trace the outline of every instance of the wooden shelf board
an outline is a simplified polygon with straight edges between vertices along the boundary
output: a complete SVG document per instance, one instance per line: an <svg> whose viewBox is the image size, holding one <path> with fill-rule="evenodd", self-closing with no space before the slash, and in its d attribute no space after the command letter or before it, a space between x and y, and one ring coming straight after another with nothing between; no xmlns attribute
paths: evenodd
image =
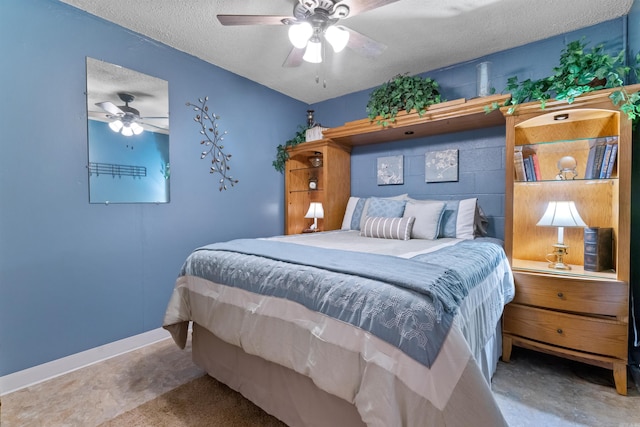
<svg viewBox="0 0 640 427"><path fill-rule="evenodd" d="M499 110L495 110L489 113L485 112L485 107L495 102L502 105L511 95L494 95L485 97L467 100L463 98L432 105L421 116L416 112L408 113L400 112L394 122L385 127L367 118L346 123L342 126L328 129L323 132L323 136L336 142L351 146L366 145L463 131L504 125L505 119Z"/></svg>
<svg viewBox="0 0 640 427"><path fill-rule="evenodd" d="M617 280L616 273L604 271L600 272L589 271L585 271L583 266L571 264L571 270L567 270L555 269L548 266L549 262L543 262L519 259L512 259L512 267L513 271L518 271L569 276L574 276L580 278L588 278L603 279L608 281Z"/></svg>

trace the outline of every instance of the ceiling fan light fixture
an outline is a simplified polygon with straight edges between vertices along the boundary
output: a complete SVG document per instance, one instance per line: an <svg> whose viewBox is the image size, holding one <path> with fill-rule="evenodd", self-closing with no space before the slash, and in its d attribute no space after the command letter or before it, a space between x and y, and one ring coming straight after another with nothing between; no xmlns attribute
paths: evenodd
<svg viewBox="0 0 640 427"><path fill-rule="evenodd" d="M349 32L341 28L335 26L331 26L326 29L325 34L326 39L331 45L335 53L341 52L346 46L349 40Z"/></svg>
<svg viewBox="0 0 640 427"><path fill-rule="evenodd" d="M322 63L321 47L321 43L318 39L314 37L314 38L310 39L307 45L305 53L302 60L312 63Z"/></svg>
<svg viewBox="0 0 640 427"><path fill-rule="evenodd" d="M141 125L135 122L132 122L130 126L131 129L135 135L138 135L142 133L144 129Z"/></svg>
<svg viewBox="0 0 640 427"><path fill-rule="evenodd" d="M122 121L118 119L115 120L109 123L109 126L113 132L118 132L122 129L123 125Z"/></svg>
<svg viewBox="0 0 640 427"><path fill-rule="evenodd" d="M122 135L127 136L131 136L133 135L133 131L130 125L128 126L123 126L122 130L121 131Z"/></svg>
<svg viewBox="0 0 640 427"><path fill-rule="evenodd" d="M303 23L291 25L288 32L289 38L292 44L297 48L301 49L305 47L313 34L313 29L310 23L306 22L301 22Z"/></svg>

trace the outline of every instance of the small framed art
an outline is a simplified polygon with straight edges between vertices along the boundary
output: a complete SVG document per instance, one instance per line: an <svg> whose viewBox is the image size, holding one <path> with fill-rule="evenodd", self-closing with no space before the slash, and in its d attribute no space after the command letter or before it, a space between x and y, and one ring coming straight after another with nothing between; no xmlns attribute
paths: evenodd
<svg viewBox="0 0 640 427"><path fill-rule="evenodd" d="M381 157L377 158L377 185L390 185L403 184L403 156L401 155L395 156Z"/></svg>
<svg viewBox="0 0 640 427"><path fill-rule="evenodd" d="M454 182L458 181L458 149L451 149L425 153L425 179L427 183L444 182Z"/></svg>

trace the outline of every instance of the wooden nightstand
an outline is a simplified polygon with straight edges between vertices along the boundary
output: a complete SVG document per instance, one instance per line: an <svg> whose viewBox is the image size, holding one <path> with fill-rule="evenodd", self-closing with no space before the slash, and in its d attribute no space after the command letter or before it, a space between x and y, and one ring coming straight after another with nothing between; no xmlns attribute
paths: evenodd
<svg viewBox="0 0 640 427"><path fill-rule="evenodd" d="M618 393L626 395L627 381L628 286L625 282L594 278L589 279L555 275L531 273L516 271L514 275L516 286L515 299L505 309L503 320L503 359L506 363L510 360L512 345L528 348L587 363L613 370L614 379Z"/></svg>

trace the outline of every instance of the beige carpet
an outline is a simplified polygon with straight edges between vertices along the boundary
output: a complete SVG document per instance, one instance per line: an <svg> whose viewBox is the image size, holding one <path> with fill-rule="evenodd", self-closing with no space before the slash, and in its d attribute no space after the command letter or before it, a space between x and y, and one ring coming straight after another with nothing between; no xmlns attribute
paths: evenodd
<svg viewBox="0 0 640 427"><path fill-rule="evenodd" d="M101 425L101 427L118 426L137 427L141 426L168 427L176 427L180 426L197 427L203 426L212 427L220 426L229 427L287 427L283 423L263 411L236 392L207 375L204 375L117 417Z"/></svg>

